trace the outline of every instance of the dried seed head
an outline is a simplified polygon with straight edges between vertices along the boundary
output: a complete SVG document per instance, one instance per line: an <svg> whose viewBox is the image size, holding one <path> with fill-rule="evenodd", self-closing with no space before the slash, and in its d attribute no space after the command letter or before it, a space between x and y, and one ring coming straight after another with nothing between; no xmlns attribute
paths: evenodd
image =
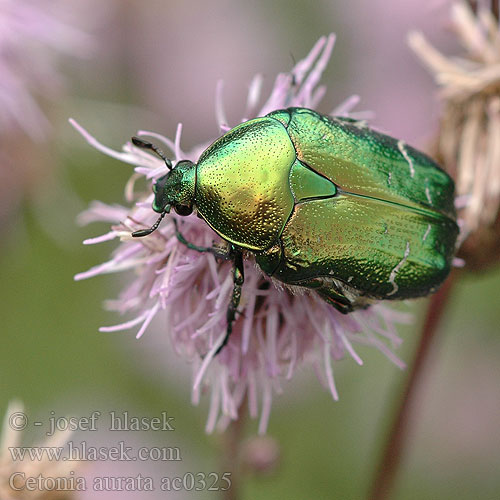
<svg viewBox="0 0 500 500"><path fill-rule="evenodd" d="M500 256L500 221L499 217L500 199L500 33L497 20L489 10L480 8L475 15L466 2L453 4L451 11L452 26L465 51L460 59L445 56L429 44L421 33L411 32L408 38L410 46L432 73L440 88L439 95L443 106L439 133L435 145L434 156L455 179L458 199L465 201L459 209L459 216L463 222L462 241L459 256L464 258L468 269L482 269L498 260Z"/></svg>

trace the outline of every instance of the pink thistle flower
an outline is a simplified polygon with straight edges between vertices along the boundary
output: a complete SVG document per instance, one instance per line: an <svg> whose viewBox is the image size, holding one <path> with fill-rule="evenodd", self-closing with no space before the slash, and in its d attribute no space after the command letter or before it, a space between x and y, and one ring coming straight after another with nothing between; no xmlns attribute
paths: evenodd
<svg viewBox="0 0 500 500"><path fill-rule="evenodd" d="M239 310L228 344L215 356L226 335L226 309L232 292L233 282L230 263L217 261L212 254L189 250L177 239L173 219L177 218L187 240L199 246L212 246L218 238L205 222L195 217L180 218L173 213L166 218L159 229L146 238L131 238L132 231L151 226L158 215L151 210L152 194L131 209L94 202L80 217L80 222L104 221L114 223L107 234L84 241L86 245L117 238L122 241L109 261L74 277L79 280L102 274L130 270L135 270L133 279L117 300L108 302L108 308L121 313L136 311L137 317L121 324L99 329L106 332L118 331L138 327L137 338L141 337L154 317L161 313L164 320L165 333L169 334L176 352L191 362L193 369L192 401L197 404L204 389L210 389L211 399L206 429L209 433L217 426L221 429L236 418L243 401L247 397L250 416L255 418L260 414L259 432L264 434L268 422L273 394L281 392L281 382L291 378L299 364L307 362L313 364L320 379L329 389L334 399L339 399L333 373L334 363L348 355L359 365L364 364L354 348L354 344L372 345L400 367L405 366L391 350L402 342L396 333L395 324L409 321L409 316L380 304L345 316L311 293L295 294L263 275L251 256L245 260L245 278ZM319 40L305 59L299 61L290 73L278 74L268 100L258 109L262 77L256 76L250 86L244 121L289 106L315 108L326 91L318 82L332 52L335 38L331 35ZM127 201L133 201L133 184L140 176L152 181L166 173L167 168L161 160L128 142L119 153L101 144L72 119L73 125L91 145L108 155L135 166L135 172L125 190ZM187 152L181 151L180 140L182 128L179 124L174 141L154 133L139 131L138 136L146 135L160 141L170 149L175 161L186 159L195 162L212 140ZM229 128L222 103L222 83L217 88L216 115L222 132ZM346 116L359 100L354 95L331 113Z"/></svg>
<svg viewBox="0 0 500 500"><path fill-rule="evenodd" d="M88 56L92 45L89 36L50 13L50 5L46 2L23 0L0 0L0 133L5 130L17 127L23 129L32 139L39 140L45 138L46 132L51 126L37 99L39 97L55 97L61 86L61 79L56 70L58 57L63 54L81 57Z"/></svg>

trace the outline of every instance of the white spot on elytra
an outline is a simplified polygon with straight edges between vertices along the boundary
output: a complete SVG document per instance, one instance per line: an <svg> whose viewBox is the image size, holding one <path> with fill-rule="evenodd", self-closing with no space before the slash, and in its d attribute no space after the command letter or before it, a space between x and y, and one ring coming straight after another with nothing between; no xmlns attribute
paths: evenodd
<svg viewBox="0 0 500 500"><path fill-rule="evenodd" d="M392 295L397 292L399 288L395 280L397 274L400 270L406 261L410 253L410 245L407 241L406 246L406 247L403 258L402 259L394 268L391 272L390 274L389 281L393 286L393 290L386 295L388 296Z"/></svg>
<svg viewBox="0 0 500 500"><path fill-rule="evenodd" d="M408 163L410 170L410 177L413 178L415 173L415 171L412 159L409 156L406 150L406 145L404 141L403 140L399 140L397 144L399 150L403 156L404 158Z"/></svg>
<svg viewBox="0 0 500 500"><path fill-rule="evenodd" d="M424 243L427 238L431 230L431 224L428 224L427 228L423 236L423 237L422 241L424 241Z"/></svg>
<svg viewBox="0 0 500 500"><path fill-rule="evenodd" d="M426 197L430 205L432 206L432 199L430 193L429 187L427 186L426 185L425 191ZM428 182L428 179L426 179L426 182Z"/></svg>

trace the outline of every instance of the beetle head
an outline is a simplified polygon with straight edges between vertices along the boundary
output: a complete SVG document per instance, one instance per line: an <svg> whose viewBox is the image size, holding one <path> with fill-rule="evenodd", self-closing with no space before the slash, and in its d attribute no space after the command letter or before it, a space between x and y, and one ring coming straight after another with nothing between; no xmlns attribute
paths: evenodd
<svg viewBox="0 0 500 500"><path fill-rule="evenodd" d="M193 209L195 181L195 164L187 160L179 161L171 171L157 180L152 188L155 196L152 207L155 212L162 213L169 210L172 206L179 215L190 215Z"/></svg>
<svg viewBox="0 0 500 500"><path fill-rule="evenodd" d="M159 218L151 228L133 232L131 236L136 237L147 236L157 229L164 216L169 213L172 207L179 215L186 216L192 214L194 199L196 166L193 162L186 160L182 160L166 174L158 179L153 186L154 198L152 206L153 210L161 214Z"/></svg>

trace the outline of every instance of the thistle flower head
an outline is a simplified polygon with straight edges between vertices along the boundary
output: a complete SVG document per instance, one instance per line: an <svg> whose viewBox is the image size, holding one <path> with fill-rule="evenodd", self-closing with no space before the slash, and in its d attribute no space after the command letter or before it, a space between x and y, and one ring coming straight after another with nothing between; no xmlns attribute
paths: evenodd
<svg viewBox="0 0 500 500"><path fill-rule="evenodd" d="M136 318L119 325L101 328L101 331L116 331L138 327L137 338L141 337L154 317L161 314L164 332L171 336L173 349L192 363L193 371L192 400L197 403L204 388L211 391L210 409L206 428L210 433L217 425L222 429L233 419L237 419L240 406L246 397L251 416L260 416L259 431L266 432L273 392L281 392L281 382L292 377L299 363L309 362L315 366L321 380L329 389L334 399L338 397L333 375L333 363L347 355L360 365L362 361L354 349L354 343L374 346L400 367L402 363L390 350L401 342L393 325L409 318L380 304L345 316L311 293L294 294L266 278L256 265L250 254L245 260L245 280L237 316L229 343L214 357L226 334L226 313L233 287L231 263L216 260L213 255L188 249L177 239L173 220L177 219L185 239L199 246L225 245L205 223L197 217L180 217L169 213L159 229L146 238L132 239L131 232L151 225L158 216L150 209L153 197L150 193L131 209L96 202L80 216L80 222L104 221L114 223L110 231L104 235L84 242L88 244L119 238L121 242L109 261L76 276L81 279L107 273L134 270L135 274L118 299L107 303L110 309L123 313L136 311ZM270 95L263 105L258 108L262 78L256 75L250 87L243 121L289 106L316 107L326 89L318 83L333 49L334 35L319 40L305 59L298 62L291 72L278 75ZM92 145L107 154L135 166L135 173L125 189L128 202L134 199L134 183L142 176L151 182L168 171L165 162L128 142L120 153L105 147L73 121L74 125ZM171 152L174 161L185 159L197 162L201 153L212 141L200 145L187 152L182 151L180 143L181 125L173 141L155 133L139 131L138 136L147 135L166 146ZM217 88L216 111L221 131L229 129L222 102L222 83ZM355 95L331 113L346 115L358 101Z"/></svg>
<svg viewBox="0 0 500 500"><path fill-rule="evenodd" d="M498 22L490 10L480 6L476 15L465 1L453 5L451 11L452 26L465 52L458 58L447 57L430 45L421 33L415 32L409 34L410 46L432 73L440 89L439 94L443 107L435 155L456 180L457 195L464 201L462 209L459 213L464 225L462 233L464 241L459 255L465 258L468 268L481 268L497 260L500 253L500 90L500 33Z"/></svg>
<svg viewBox="0 0 500 500"><path fill-rule="evenodd" d="M74 56L87 56L92 45L87 35L50 14L50 2L27 0L0 0L0 110L0 133L14 127L21 128L35 140L43 139L50 125L38 101L39 97L53 97L61 85L61 79L56 69L58 56L65 53Z"/></svg>

